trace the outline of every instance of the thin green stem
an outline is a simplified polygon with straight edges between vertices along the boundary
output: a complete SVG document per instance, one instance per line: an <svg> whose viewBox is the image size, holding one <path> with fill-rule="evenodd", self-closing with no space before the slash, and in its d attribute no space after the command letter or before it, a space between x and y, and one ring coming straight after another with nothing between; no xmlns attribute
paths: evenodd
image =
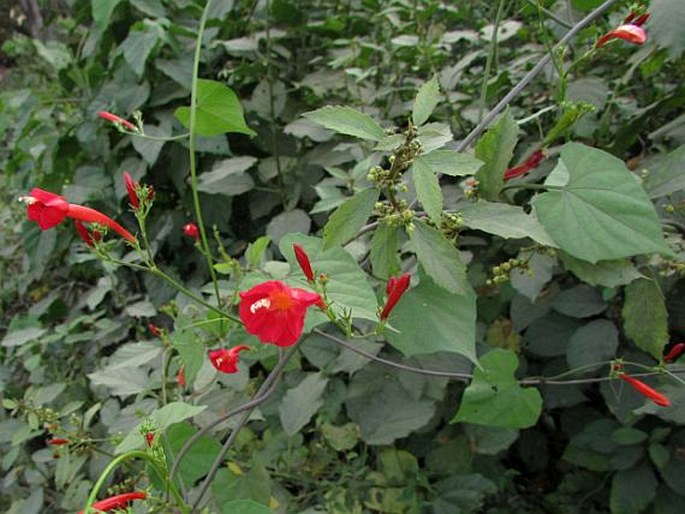
<svg viewBox="0 0 685 514"><path fill-rule="evenodd" d="M196 219L200 233L202 245L209 270L210 276L213 283L215 293L218 307L221 308L221 300L216 273L213 266L210 250L202 216L197 180L196 145L197 103L199 66L204 30L212 0L207 0L206 4L199 23L193 65L193 74L191 90L191 100L189 126L189 143L191 186Z"/></svg>
<svg viewBox="0 0 685 514"><path fill-rule="evenodd" d="M487 88L494 59L497 51L497 41L498 31L504 12L505 0L500 0L497 11L490 43L489 53L488 54L486 60L480 95L479 111L478 122L482 120L487 98Z"/></svg>
<svg viewBox="0 0 685 514"><path fill-rule="evenodd" d="M190 133L186 133L175 136L152 136L145 134L137 133L135 132L125 131L127 134L146 139L154 141L159 141L164 142L175 141L189 138Z"/></svg>
<svg viewBox="0 0 685 514"><path fill-rule="evenodd" d="M526 0L528 4L538 9L555 22L560 25L568 29L572 28L573 25L559 17L554 13L540 4L539 1L533 0Z"/></svg>

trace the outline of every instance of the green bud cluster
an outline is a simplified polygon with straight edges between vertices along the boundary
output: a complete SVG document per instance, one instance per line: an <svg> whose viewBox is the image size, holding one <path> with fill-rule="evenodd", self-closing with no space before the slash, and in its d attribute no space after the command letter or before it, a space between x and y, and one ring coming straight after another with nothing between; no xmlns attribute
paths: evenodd
<svg viewBox="0 0 685 514"><path fill-rule="evenodd" d="M525 270L528 274L532 276L533 272L529 267L527 260L513 258L491 268L491 273L492 277L486 280L486 285L491 286L504 284L510 280L510 275L512 270L519 269L523 271Z"/></svg>

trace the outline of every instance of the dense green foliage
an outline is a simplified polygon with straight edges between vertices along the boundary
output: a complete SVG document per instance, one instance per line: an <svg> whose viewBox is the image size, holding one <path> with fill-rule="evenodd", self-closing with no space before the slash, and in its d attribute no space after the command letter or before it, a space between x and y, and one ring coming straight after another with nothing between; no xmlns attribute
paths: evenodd
<svg viewBox="0 0 685 514"><path fill-rule="evenodd" d="M0 453L0 508L12 513L78 512L113 456L140 449L171 465L187 440L254 396L279 361L279 349L261 343L234 320L239 291L273 278L307 288L293 251L294 242L306 249L316 272L325 274L329 312L309 311L303 341L286 363L282 379L239 432L207 495L206 513L593 513L679 513L685 493L684 364L663 362L663 354L685 337L683 291L685 216L685 85L685 7L680 0L651 0L644 46L618 40L593 51L596 39L619 24L634 5L621 0L579 32L466 152L457 145L574 24L602 3L596 0L471 2L424 0L214 0L205 12L205 0L69 0L61 12L40 1L47 30L41 39L18 33L2 47L12 63L0 92L0 220ZM69 222L42 232L16 200L37 186L107 213L131 230L136 226L122 172L154 188L154 204L145 222L149 253L142 257L111 235L96 252L84 245ZM173 482L192 500L236 420L232 418L203 433L179 465ZM98 496L147 487L151 500L133 512L172 512L158 469L132 458L116 469ZM410 271L413 284L381 328L377 324L388 278ZM671 407L659 407L616 378L615 359L671 399ZM250 345L236 374L217 374L206 353L218 346ZM181 232L184 224L196 220L196 193L212 257ZM121 130L97 117L105 109L138 124L146 137ZM522 177L505 181L504 174L544 148L544 161ZM197 58L194 50L204 11L207 20ZM395 368L383 361L424 370L425 374ZM160 338L148 332L150 321L163 329ZM69 445L47 445L49 438L65 438ZM152 259L163 273L143 271ZM159 439L146 450L146 432ZM186 385L176 381L182 366Z"/></svg>

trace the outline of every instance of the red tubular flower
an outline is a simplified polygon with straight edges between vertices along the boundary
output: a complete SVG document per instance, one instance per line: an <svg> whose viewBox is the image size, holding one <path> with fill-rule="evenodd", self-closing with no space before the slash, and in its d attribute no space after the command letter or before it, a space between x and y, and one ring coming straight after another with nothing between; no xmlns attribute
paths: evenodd
<svg viewBox="0 0 685 514"><path fill-rule="evenodd" d="M298 244L294 244L293 247L295 255L299 265L305 276L309 282L314 282L314 275L309 257L302 246Z"/></svg>
<svg viewBox="0 0 685 514"><path fill-rule="evenodd" d="M394 288L396 284L397 280L397 278L393 276L391 276L388 280L386 286L386 295L389 295L390 293Z"/></svg>
<svg viewBox="0 0 685 514"><path fill-rule="evenodd" d="M117 125L120 125L127 129L131 131L137 131L138 129L134 124L114 114L107 111L99 111L97 115L101 118L111 122Z"/></svg>
<svg viewBox="0 0 685 514"><path fill-rule="evenodd" d="M271 343L281 347L291 346L298 340L302 332L307 308L317 304L321 301L321 295L297 288L292 288L279 281L268 281L254 287L247 291L240 292L240 299L239 313L247 332L257 336L263 343Z"/></svg>
<svg viewBox="0 0 685 514"><path fill-rule="evenodd" d="M182 365L178 372L177 379L177 383L178 383L180 387L185 388L186 384L186 383L184 375L184 368Z"/></svg>
<svg viewBox="0 0 685 514"><path fill-rule="evenodd" d="M102 213L91 208L76 204L69 204L64 197L55 194L38 188L33 188L28 196L20 199L27 203L27 215L31 221L36 221L42 230L46 230L57 225L67 217L80 221L100 224L113 230L129 242L136 242L135 237L115 221Z"/></svg>
<svg viewBox="0 0 685 514"><path fill-rule="evenodd" d="M147 326L148 330L153 337L161 338L162 332L162 330L152 322L149 322Z"/></svg>
<svg viewBox="0 0 685 514"><path fill-rule="evenodd" d="M137 194L137 189L139 185L131 176L126 170L123 175L125 185L131 204L136 210L139 206L139 200Z"/></svg>
<svg viewBox="0 0 685 514"><path fill-rule="evenodd" d="M664 362L672 362L676 360L685 350L685 342L680 342L682 343L675 344L670 350L664 357Z"/></svg>
<svg viewBox="0 0 685 514"><path fill-rule="evenodd" d="M77 232L79 236L88 246L93 247L95 242L100 240L101 234L96 230L90 231L79 221L75 221L75 227Z"/></svg>
<svg viewBox="0 0 685 514"><path fill-rule="evenodd" d="M402 296L409 287L411 278L409 274L405 273L398 278L391 277L385 290L389 289L388 296L386 303L381 313L380 318L382 320L386 320ZM392 287L390 285L392 281Z"/></svg>
<svg viewBox="0 0 685 514"><path fill-rule="evenodd" d="M646 34L643 28L635 24L626 24L618 27L600 37L596 43L594 48L599 48L605 45L609 40L616 39L622 39L625 41L636 44L641 45L646 41Z"/></svg>
<svg viewBox="0 0 685 514"><path fill-rule="evenodd" d="M658 405L663 407L667 407L671 405L670 400L665 396L643 382L630 376L625 373L620 373L620 378L628 383L641 394L651 400Z"/></svg>
<svg viewBox="0 0 685 514"><path fill-rule="evenodd" d="M505 171L504 176L505 181L521 176L527 173L531 170L535 168L541 163L544 158L544 152L541 150L536 150L524 163L518 166L509 169Z"/></svg>
<svg viewBox="0 0 685 514"><path fill-rule="evenodd" d="M116 509L122 509L127 507L128 502L135 500L141 500L146 499L146 493L142 492L131 492L117 495L107 498L97 502L93 503L92 507L97 511L103 511L105 512ZM79 514L83 514L83 511L79 511Z"/></svg>
<svg viewBox="0 0 685 514"><path fill-rule="evenodd" d="M199 230L196 224L191 222L186 224L185 224L182 229L184 235L188 237L190 237L196 240L200 239L199 238Z"/></svg>
<svg viewBox="0 0 685 514"><path fill-rule="evenodd" d="M67 439L61 438L51 438L46 441L47 444L50 445L58 446L65 445L69 444L71 442Z"/></svg>
<svg viewBox="0 0 685 514"><path fill-rule="evenodd" d="M239 359L239 353L244 350L249 350L250 348L244 345L240 345L230 349L221 349L210 351L209 354L210 361L217 370L223 373L236 373L238 370L237 366Z"/></svg>

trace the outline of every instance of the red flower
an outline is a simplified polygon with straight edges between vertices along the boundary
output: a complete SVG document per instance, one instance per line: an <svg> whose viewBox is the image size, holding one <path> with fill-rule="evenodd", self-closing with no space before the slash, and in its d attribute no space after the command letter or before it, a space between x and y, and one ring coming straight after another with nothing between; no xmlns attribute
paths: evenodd
<svg viewBox="0 0 685 514"><path fill-rule="evenodd" d="M241 320L244 322L246 331L257 336L263 343L270 343L283 347L293 345L299 338L303 330L306 311L309 306L318 304L321 300L321 295L297 288L291 288L282 282L278 281L268 281L254 287L248 291L240 292L241 300L239 310Z"/></svg>
<svg viewBox="0 0 685 514"><path fill-rule="evenodd" d="M663 407L667 407L671 405L670 400L665 396L641 381L630 376L625 373L622 373L618 376L623 380L627 382L641 394L651 400L658 405Z"/></svg>
<svg viewBox="0 0 685 514"><path fill-rule="evenodd" d="M385 305L380 315L380 320L386 320L402 296L409 287L411 278L409 274L405 273L398 278L392 277L388 280L388 284L386 287L386 291L388 295Z"/></svg>
<svg viewBox="0 0 685 514"><path fill-rule="evenodd" d="M128 502L139 499L142 500L146 498L146 493L142 492L132 492L130 493L125 493L110 497L97 502L93 503L92 507L97 511L108 511L116 509L122 509L127 507ZM79 511L79 514L83 514L83 511Z"/></svg>
<svg viewBox="0 0 685 514"><path fill-rule="evenodd" d="M623 24L631 24L640 27L647 21L651 14L647 13L640 14L634 11L624 18Z"/></svg>
<svg viewBox="0 0 685 514"><path fill-rule="evenodd" d="M50 445L58 446L65 445L69 444L71 442L67 439L61 438L51 438L46 441L47 444Z"/></svg>
<svg viewBox="0 0 685 514"><path fill-rule="evenodd" d="M605 45L609 40L616 39L622 39L628 42L641 45L646 41L646 33L641 27L635 24L626 24L618 27L600 37L596 43L594 48L599 48Z"/></svg>
<svg viewBox="0 0 685 514"><path fill-rule="evenodd" d="M75 225L77 232L80 237L88 246L93 247L95 242L100 240L101 236L100 232L97 230L90 231L84 226L82 222L76 220Z"/></svg>
<svg viewBox="0 0 685 514"><path fill-rule="evenodd" d="M210 351L209 354L210 361L217 370L223 373L236 373L238 370L237 366L239 358L239 353L244 350L249 350L250 348L244 345L240 345L230 349L221 349Z"/></svg>
<svg viewBox="0 0 685 514"><path fill-rule="evenodd" d="M185 378L184 375L184 368L185 367L181 366L178 372L177 379L177 383L178 383L180 387L185 388L186 384Z"/></svg>
<svg viewBox="0 0 685 514"><path fill-rule="evenodd" d="M124 181L131 204L136 210L139 206L139 201L138 197L137 192L139 185L136 181L134 181L129 173L126 170L123 174Z"/></svg>
<svg viewBox="0 0 685 514"><path fill-rule="evenodd" d="M672 362L676 360L685 350L685 342L680 342L682 343L675 344L671 349L664 357L664 362Z"/></svg>
<svg viewBox="0 0 685 514"><path fill-rule="evenodd" d="M293 247L295 254L297 260L299 265L305 276L309 282L314 282L314 275L309 257L302 246L298 244L294 244Z"/></svg>
<svg viewBox="0 0 685 514"><path fill-rule="evenodd" d="M127 129L131 131L138 131L138 128L132 123L114 114L107 111L99 111L97 115L101 118L111 122L117 125L120 125Z"/></svg>
<svg viewBox="0 0 685 514"><path fill-rule="evenodd" d="M161 338L162 334L162 330L152 322L149 322L147 326L148 330L152 336L159 338Z"/></svg>
<svg viewBox="0 0 685 514"><path fill-rule="evenodd" d="M145 437L147 446L150 447L152 446L155 438L155 433L153 432L147 432L146 434L145 432Z"/></svg>
<svg viewBox="0 0 685 514"><path fill-rule="evenodd" d="M22 196L21 200L27 203L27 215L31 221L36 221L42 230L46 230L59 224L67 217L77 220L106 226L116 232L129 242L136 242L135 237L115 221L98 211L81 205L68 203L64 197L55 194L35 187L26 198Z"/></svg>
<svg viewBox="0 0 685 514"><path fill-rule="evenodd" d="M196 224L191 222L184 225L182 229L184 235L192 238L196 240L200 239L199 238L199 230Z"/></svg>
<svg viewBox="0 0 685 514"><path fill-rule="evenodd" d="M544 152L541 150L536 150L524 163L518 166L509 169L505 171L504 176L505 181L521 176L527 173L531 170L535 168L541 163L544 158Z"/></svg>

